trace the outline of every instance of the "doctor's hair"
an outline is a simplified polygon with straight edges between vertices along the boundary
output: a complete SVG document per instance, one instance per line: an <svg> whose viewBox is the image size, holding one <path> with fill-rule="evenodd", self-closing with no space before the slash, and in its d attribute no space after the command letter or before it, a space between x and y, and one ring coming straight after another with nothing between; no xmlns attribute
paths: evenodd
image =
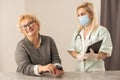
<svg viewBox="0 0 120 80"><path fill-rule="evenodd" d="M93 31L99 26L96 14L96 12L92 3L88 2L83 2L82 4L78 6L76 10L77 16L80 16L78 14L78 10L81 8L87 9L86 10L89 14L93 16L92 21L91 19L92 23ZM83 26L81 24L78 31L79 32L82 30Z"/></svg>
<svg viewBox="0 0 120 80"><path fill-rule="evenodd" d="M24 13L26 14L23 14L19 16L17 25L20 29L21 25L21 22L26 19L28 19L34 21L36 24L37 22L37 24L39 27L40 29L40 23L37 17L33 14L29 13Z"/></svg>

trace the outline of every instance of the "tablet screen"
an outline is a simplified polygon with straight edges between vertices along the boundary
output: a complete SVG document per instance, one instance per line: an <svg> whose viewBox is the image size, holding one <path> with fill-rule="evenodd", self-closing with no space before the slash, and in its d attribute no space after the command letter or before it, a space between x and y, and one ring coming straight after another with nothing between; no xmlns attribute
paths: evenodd
<svg viewBox="0 0 120 80"><path fill-rule="evenodd" d="M94 51L94 53L98 53L101 46L103 40L99 40L101 41L98 41L88 46L86 53L89 53L90 52L90 48L92 48Z"/></svg>

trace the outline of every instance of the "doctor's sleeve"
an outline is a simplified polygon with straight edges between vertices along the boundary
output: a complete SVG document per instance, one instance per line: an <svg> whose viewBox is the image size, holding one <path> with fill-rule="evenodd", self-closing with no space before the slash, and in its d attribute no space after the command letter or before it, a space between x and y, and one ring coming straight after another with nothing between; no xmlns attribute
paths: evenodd
<svg viewBox="0 0 120 80"><path fill-rule="evenodd" d="M72 38L69 48L68 47L67 51L76 51L75 48L75 40L77 32L75 31L72 36Z"/></svg>
<svg viewBox="0 0 120 80"><path fill-rule="evenodd" d="M101 30L100 36L101 40L102 38L103 40L100 50L101 51L108 54L107 55L107 56L111 56L113 46L112 43L110 34L108 30L106 28L105 30Z"/></svg>

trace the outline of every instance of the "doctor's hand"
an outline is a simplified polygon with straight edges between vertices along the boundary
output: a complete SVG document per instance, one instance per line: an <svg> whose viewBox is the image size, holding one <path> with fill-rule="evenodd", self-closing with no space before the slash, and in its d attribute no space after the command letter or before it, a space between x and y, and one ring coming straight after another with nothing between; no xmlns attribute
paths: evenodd
<svg viewBox="0 0 120 80"><path fill-rule="evenodd" d="M93 50L94 49L90 49L90 53L87 53L83 56L87 59L85 60L98 60L98 54L95 54Z"/></svg>
<svg viewBox="0 0 120 80"><path fill-rule="evenodd" d="M82 53L78 54L77 53L76 59L82 61L86 60L88 57L88 56Z"/></svg>
<svg viewBox="0 0 120 80"><path fill-rule="evenodd" d="M81 53L79 54L77 54L76 59L82 61L84 60L83 56L85 55Z"/></svg>

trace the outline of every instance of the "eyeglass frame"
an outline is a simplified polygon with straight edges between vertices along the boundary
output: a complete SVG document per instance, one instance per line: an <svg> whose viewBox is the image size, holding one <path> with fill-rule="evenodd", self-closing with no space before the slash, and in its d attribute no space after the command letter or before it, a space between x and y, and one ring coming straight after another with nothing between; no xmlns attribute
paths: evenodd
<svg viewBox="0 0 120 80"><path fill-rule="evenodd" d="M33 20L29 21L28 22L28 23L24 25L22 25L19 27L23 30L26 30L28 26L29 27L32 27L35 21Z"/></svg>

